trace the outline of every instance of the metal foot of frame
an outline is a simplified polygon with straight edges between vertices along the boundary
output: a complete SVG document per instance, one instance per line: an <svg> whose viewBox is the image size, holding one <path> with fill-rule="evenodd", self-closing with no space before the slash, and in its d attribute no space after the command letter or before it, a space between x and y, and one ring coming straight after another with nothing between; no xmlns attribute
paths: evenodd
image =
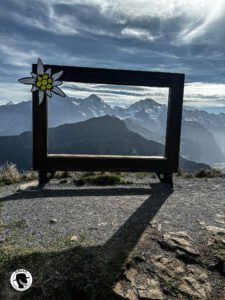
<svg viewBox="0 0 225 300"><path fill-rule="evenodd" d="M55 173L54 171L52 172L51 172L40 170L39 173L39 187L44 187L44 185L48 183L53 177Z"/></svg>
<svg viewBox="0 0 225 300"><path fill-rule="evenodd" d="M173 187L173 177L172 173L157 173L157 177L158 177L161 183L165 183L169 185L171 187Z"/></svg>

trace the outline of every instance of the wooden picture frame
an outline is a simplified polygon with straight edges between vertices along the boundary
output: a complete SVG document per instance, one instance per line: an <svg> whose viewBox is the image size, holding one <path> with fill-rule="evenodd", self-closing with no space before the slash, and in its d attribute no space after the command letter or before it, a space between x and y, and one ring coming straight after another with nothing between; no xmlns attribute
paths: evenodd
<svg viewBox="0 0 225 300"><path fill-rule="evenodd" d="M162 182L166 182L172 185L172 173L178 171L181 127L184 83L185 74L157 72L125 70L113 69L93 68L50 65L45 65L45 70L51 68L53 73L63 70L63 74L60 79L65 82L95 83L102 84L124 85L154 87L165 87L169 88L165 150L165 156L130 156L108 155L82 155L76 154L72 155L60 154L48 154L48 101L46 95L43 102L39 105L38 96L38 92L33 92L33 169L39 171L39 181L40 185L45 184L53 175L57 171L98 171L141 172L156 172ZM32 64L32 72L37 73L37 64Z"/></svg>

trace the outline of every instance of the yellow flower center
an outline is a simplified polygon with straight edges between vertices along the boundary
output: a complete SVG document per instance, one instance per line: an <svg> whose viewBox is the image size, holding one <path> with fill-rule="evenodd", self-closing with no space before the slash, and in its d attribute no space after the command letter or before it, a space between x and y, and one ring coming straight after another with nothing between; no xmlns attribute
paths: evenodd
<svg viewBox="0 0 225 300"><path fill-rule="evenodd" d="M40 89L44 91L48 89L49 90L51 90L53 87L52 82L53 84L53 79L51 77L50 78L48 74L43 74L45 75L39 75L37 78L36 82L36 86Z"/></svg>
<svg viewBox="0 0 225 300"><path fill-rule="evenodd" d="M42 85L47 85L47 80L43 79L42 81Z"/></svg>

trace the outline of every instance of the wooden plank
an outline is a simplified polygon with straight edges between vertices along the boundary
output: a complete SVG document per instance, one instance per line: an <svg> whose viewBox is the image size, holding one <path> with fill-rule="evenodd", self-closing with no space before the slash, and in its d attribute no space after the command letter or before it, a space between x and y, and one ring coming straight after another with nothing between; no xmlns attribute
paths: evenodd
<svg viewBox="0 0 225 300"><path fill-rule="evenodd" d="M173 87L169 89L168 109L167 116L166 138L165 151L165 156L168 160L168 162L173 166L173 170L178 171L179 165L180 140L181 132L182 114L183 102L184 82L185 76L179 78L175 78L174 81Z"/></svg>
<svg viewBox="0 0 225 300"><path fill-rule="evenodd" d="M152 160L157 159L162 160L166 160L166 158L162 156L138 156L120 155L108 155L84 154L48 154L47 157L50 158L69 158L67 159L73 158L77 159L78 158L82 158L80 159L87 158L93 158L102 159L106 158L119 159L127 159L127 158L131 159L135 159L139 158L145 160Z"/></svg>
<svg viewBox="0 0 225 300"><path fill-rule="evenodd" d="M128 171L133 172L148 171L157 172L159 169L163 171L167 172L172 169L168 164L166 159L162 157L153 158L143 157L135 157L123 156L119 157L113 156L90 156L88 157L85 155L81 157L80 155L67 156L63 155L48 155L46 163L46 166L49 171L63 170L86 171L90 170L95 171Z"/></svg>
<svg viewBox="0 0 225 300"><path fill-rule="evenodd" d="M35 170L44 169L45 167L45 163L47 158L48 130L48 103L47 99L46 95L44 101L39 105L38 91L33 93L33 169ZM32 72L36 73L36 65L33 65Z"/></svg>
<svg viewBox="0 0 225 300"><path fill-rule="evenodd" d="M140 86L159 87L173 87L174 79L179 78L183 78L184 75L179 73L156 72L146 71L124 70L115 69L97 68L75 67L67 66L49 65L45 65L45 69L51 68L53 74L62 70L64 71L60 79L65 82L73 82L92 83L107 84Z"/></svg>

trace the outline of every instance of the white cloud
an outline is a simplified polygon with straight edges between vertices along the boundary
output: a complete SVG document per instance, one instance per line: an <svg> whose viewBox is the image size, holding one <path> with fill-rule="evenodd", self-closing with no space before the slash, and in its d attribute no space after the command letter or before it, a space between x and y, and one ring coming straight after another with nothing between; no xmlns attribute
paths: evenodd
<svg viewBox="0 0 225 300"><path fill-rule="evenodd" d="M0 52L3 58L3 63L8 64L14 66L20 67L24 67L31 66L31 61L36 61L38 56L36 51L31 49L32 50L27 49L26 51L22 51L17 48L13 47L15 46L5 45L0 45Z"/></svg>
<svg viewBox="0 0 225 300"><path fill-rule="evenodd" d="M83 98L87 97L91 94L96 94L102 98L102 99L110 104L124 106L146 98L152 98L161 103L166 104L168 100L168 88L154 88L130 86L120 86L96 84L68 83L64 82L62 86L63 91L70 97ZM185 83L184 96L184 105L201 108L214 107L225 107L225 84L208 83L200 82ZM30 90L30 86L22 85L16 82L2 82L0 85L1 94L0 105L5 104L10 101L17 103L21 101L27 101L32 99L32 94Z"/></svg>
<svg viewBox="0 0 225 300"><path fill-rule="evenodd" d="M193 18L189 23L187 23L185 28L180 34L181 41L185 43L189 43L206 35L209 37L208 41L212 41L213 44L215 39L218 35L220 39L221 37L219 33L220 29L220 23L224 21L225 5L225 0L219 0L214 1L204 1L206 6L200 5L198 10L199 14L197 20Z"/></svg>
<svg viewBox="0 0 225 300"><path fill-rule="evenodd" d="M177 34L177 40L173 41L174 44L179 43L189 43L211 33L215 30L214 26L221 22L221 18L224 18L225 8L225 0L197 0L199 1L191 0L139 0L87 0L57 0L50 0L48 3L50 11L50 17L52 22L57 21L54 17L54 5L59 4L73 5L80 4L94 6L96 6L103 15L117 23L125 24L127 19L135 21L138 18L159 18L162 24L161 28L162 34L166 34L167 27L165 26L164 22L178 18L183 19L183 23ZM139 28L126 27L122 29L122 36L131 36L139 39L154 40L155 38L148 30ZM64 19L62 18L56 26L60 32L65 32L67 28L69 33L72 23L74 29L74 20ZM210 37L213 40L216 36L212 34ZM179 29L174 28L175 31Z"/></svg>
<svg viewBox="0 0 225 300"><path fill-rule="evenodd" d="M143 29L137 28L132 28L126 27L122 29L121 33L123 36L137 38L141 40L145 40L152 41L160 37L154 36L148 31Z"/></svg>
<svg viewBox="0 0 225 300"><path fill-rule="evenodd" d="M166 0L122 0L59 0L37 0L37 2L46 12L46 17L42 19L40 15L20 15L16 12L11 12L11 17L21 23L47 31L65 35L76 35L82 31L81 25L76 19L76 15L72 16L61 13L61 15L56 14L55 9L56 5L62 4L68 6L85 5L89 5L90 9L95 6L103 16L120 25L126 24L126 21L134 21L143 18L159 18L161 25L160 27L161 33L166 35L167 28L166 23L169 20L174 20L178 18L184 19L181 28L174 28L175 32L177 29L177 40L173 41L174 44L179 43L188 43L214 31L214 25L224 17L225 9L225 0ZM126 25L122 30L122 36L132 36L139 39L154 40L155 36L150 33L149 29L138 28ZM95 32L101 34L107 34L104 27ZM95 31L95 28L87 28L84 23L85 30ZM112 35L112 33L108 27L108 33ZM210 38L214 39L215 35Z"/></svg>
<svg viewBox="0 0 225 300"><path fill-rule="evenodd" d="M198 82L194 82L192 83L187 83L185 86L184 95L184 99L191 104L191 102L194 106L196 103L201 103L204 105L214 105L225 106L225 84L213 83Z"/></svg>
<svg viewBox="0 0 225 300"><path fill-rule="evenodd" d="M161 103L166 104L168 100L168 88L141 87L131 86L119 86L109 85L68 83L64 83L63 87L68 96L80 98L84 98L88 96L93 93L96 94L106 101L110 103L121 105L125 105L130 104L141 99L148 98L152 98ZM184 93L184 105L205 107L210 106L220 106L225 107L225 84L210 83L198 82L194 82L185 84Z"/></svg>
<svg viewBox="0 0 225 300"><path fill-rule="evenodd" d="M32 99L32 95L30 86L23 86L19 83L15 82L5 83L7 82L0 82L0 88L1 94L0 105L2 105L8 103L9 101L13 101L14 103L18 103L22 101L27 101Z"/></svg>
<svg viewBox="0 0 225 300"><path fill-rule="evenodd" d="M78 33L78 32L75 27L75 18L71 18L73 17L67 15L63 15L59 16L55 14L53 6L47 5L49 6L46 6L47 15L46 13L47 18L45 21L41 20L38 15L36 16L25 16L14 12L13 15L13 19L20 23L27 25L27 26L36 28L40 29L44 31L52 32L61 35L73 35Z"/></svg>

